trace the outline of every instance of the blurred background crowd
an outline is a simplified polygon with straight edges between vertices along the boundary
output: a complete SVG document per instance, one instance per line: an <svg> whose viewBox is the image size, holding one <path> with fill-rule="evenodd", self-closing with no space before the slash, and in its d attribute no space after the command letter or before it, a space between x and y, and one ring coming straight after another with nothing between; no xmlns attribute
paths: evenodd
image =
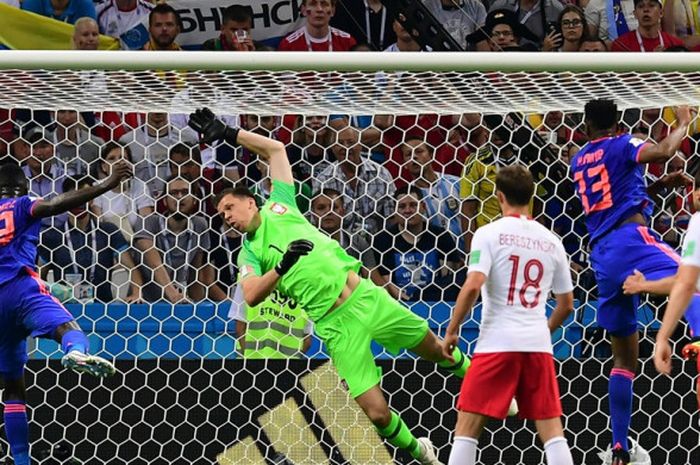
<svg viewBox="0 0 700 465"><path fill-rule="evenodd" d="M218 115L226 122L285 142L297 183L298 205L308 218L364 263L363 273L403 302L453 301L466 274L465 264L474 230L499 217L494 180L499 168L520 162L530 167L539 182L532 216L560 234L571 257L577 299L595 300L595 282L588 264L585 227L568 173L568 160L588 140L579 113L554 112L503 117L478 114L349 115L239 114ZM242 237L222 224L212 198L225 187L245 183L264 202L271 188L267 165L254 154L225 144L203 145L187 124L187 114L88 112L73 108L57 110L0 109L0 156L22 164L33 195L48 198L107 177L112 163L125 157L135 165L135 178L87 205L47 222L38 259L44 279L71 288L64 300L149 302L222 301L233 297ZM438 53L442 50L576 52L648 52L700 50L698 0L593 0L565 3L555 0L426 0L422 1L338 0L279 0L224 3L220 0L155 2L140 0L0 0L0 40L6 48L79 49L208 50L226 53L257 51L375 51L379 53L418 51ZM699 127L695 126L679 152L667 164L650 166L647 174L656 209L652 227L676 247L693 209L684 173L696 172ZM620 130L657 143L668 134L675 120L669 108L624 111ZM439 24L439 38L426 35L420 14L428 25ZM279 296L273 296L274 305L289 305Z"/></svg>

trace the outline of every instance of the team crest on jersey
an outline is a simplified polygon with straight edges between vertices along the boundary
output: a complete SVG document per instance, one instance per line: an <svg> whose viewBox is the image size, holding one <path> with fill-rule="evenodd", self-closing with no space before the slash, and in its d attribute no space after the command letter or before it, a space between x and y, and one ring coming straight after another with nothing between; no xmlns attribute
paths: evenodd
<svg viewBox="0 0 700 465"><path fill-rule="evenodd" d="M242 278L253 272L253 267L249 265L245 265L240 268L240 274L241 278Z"/></svg>
<svg viewBox="0 0 700 465"><path fill-rule="evenodd" d="M272 212L273 212L280 215L285 214L287 211L287 207L281 204L275 202L275 203L272 204L270 208Z"/></svg>

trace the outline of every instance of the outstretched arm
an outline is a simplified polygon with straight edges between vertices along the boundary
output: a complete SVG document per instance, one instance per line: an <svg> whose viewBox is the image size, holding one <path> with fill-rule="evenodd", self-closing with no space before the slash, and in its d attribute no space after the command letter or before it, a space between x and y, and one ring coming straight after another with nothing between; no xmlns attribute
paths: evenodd
<svg viewBox="0 0 700 465"><path fill-rule="evenodd" d="M113 166L112 173L105 181L66 193L57 196L49 200L45 200L41 199L36 202L32 210L32 215L37 218L43 218L57 215L66 212L71 209L80 206L110 190L117 186L122 181L132 177L132 169L129 163L125 161L120 161Z"/></svg>
<svg viewBox="0 0 700 465"><path fill-rule="evenodd" d="M208 144L214 141L223 140L234 146L240 145L250 151L259 155L270 164L270 175L273 180L278 180L290 184L294 183L291 167L289 163L284 145L280 142L264 136L238 128L229 127L221 121L207 108L203 108L190 115L189 126L200 134L203 142Z"/></svg>
<svg viewBox="0 0 700 465"><path fill-rule="evenodd" d="M677 127L665 138L659 144L647 144L639 151L638 160L639 163L651 163L670 159L676 152L679 148L683 140L687 135L688 129L693 116L689 106L680 106L674 109L676 117Z"/></svg>

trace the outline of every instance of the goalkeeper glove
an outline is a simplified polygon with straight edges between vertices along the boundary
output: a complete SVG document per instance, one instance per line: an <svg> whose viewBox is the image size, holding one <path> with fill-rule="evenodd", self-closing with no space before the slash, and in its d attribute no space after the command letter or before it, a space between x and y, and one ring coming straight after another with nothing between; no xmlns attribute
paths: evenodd
<svg viewBox="0 0 700 465"><path fill-rule="evenodd" d="M223 140L233 146L238 146L237 139L239 129L228 126L221 121L217 119L213 112L207 108L203 108L197 110L190 115L188 123L190 127L201 135L201 141L206 144L210 144L214 141Z"/></svg>
<svg viewBox="0 0 700 465"><path fill-rule="evenodd" d="M288 272L297 262L301 256L305 256L313 250L314 244L310 241L302 239L291 242L289 245L281 260L275 268L275 270L279 276L282 276Z"/></svg>

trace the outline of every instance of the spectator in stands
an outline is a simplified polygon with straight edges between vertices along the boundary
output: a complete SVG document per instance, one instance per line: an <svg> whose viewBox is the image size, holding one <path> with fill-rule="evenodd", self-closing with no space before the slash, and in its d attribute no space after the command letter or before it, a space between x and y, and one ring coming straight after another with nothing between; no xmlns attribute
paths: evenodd
<svg viewBox="0 0 700 465"><path fill-rule="evenodd" d="M143 228L144 218L150 217L154 210L154 200L149 194L143 181L135 177L97 198L92 203L92 211L101 221L114 223L119 229L127 240L131 242L133 235ZM101 180L107 178L110 174L112 165L123 158L133 163L131 149L114 142L108 142L101 147L100 161L97 165L94 177Z"/></svg>
<svg viewBox="0 0 700 465"><path fill-rule="evenodd" d="M516 162L517 158L512 144L506 143L510 135L505 131L496 129L491 132L490 143L479 150L475 156L471 157L464 170L460 183L460 196L462 200L463 222L462 229L465 233L465 251L470 250L473 233L480 227L486 225L500 216L500 209L495 192L495 180L499 166L507 166Z"/></svg>
<svg viewBox="0 0 700 465"><path fill-rule="evenodd" d="M338 0L336 7L336 12L330 22L331 26L346 30L358 43L369 47L370 51L381 51L396 41L396 35L391 25L397 12L397 5L395 1L369 0L364 1L352 0Z"/></svg>
<svg viewBox="0 0 700 465"><path fill-rule="evenodd" d="M55 149L57 158L62 162L65 173L71 176L88 174L92 172L90 168L99 157L100 149L105 142L99 137L92 135L81 119L78 113L73 110L59 110L56 115L56 128L55 133L56 145Z"/></svg>
<svg viewBox="0 0 700 465"><path fill-rule="evenodd" d="M145 124L122 136L119 140L120 145L129 147L134 165L135 178L140 179L146 183L152 198L159 198L163 193L163 180L168 178L167 163L170 147L182 142L193 146L197 144L198 136L188 127L179 130L170 123L168 113L153 112L148 113Z"/></svg>
<svg viewBox="0 0 700 465"><path fill-rule="evenodd" d="M388 46L384 51L389 52L398 52L421 51L422 47L418 44L407 30L401 24L398 19L395 19L392 24L392 28L396 36L396 42Z"/></svg>
<svg viewBox="0 0 700 465"><path fill-rule="evenodd" d="M122 264L130 274L130 288L125 302L134 303L141 301L141 290L144 284L142 277L129 252L129 245L117 227L113 224L100 221L90 212L92 201L85 205L74 208L69 212L67 221L63 230L49 229L42 236L39 251L40 259L45 265L42 270L53 270L54 279L74 286L79 299L96 300L108 302L114 301L110 277L110 272L116 264ZM78 180L68 177L63 183L63 192L68 192L91 184L89 178L83 177Z"/></svg>
<svg viewBox="0 0 700 465"><path fill-rule="evenodd" d="M692 49L700 45L700 35L698 35L698 29L700 18L697 13L698 2L693 0L666 0L663 4L662 26L664 31L680 38L684 41L686 47Z"/></svg>
<svg viewBox="0 0 700 465"><path fill-rule="evenodd" d="M54 145L55 133L40 126L35 126L26 132L24 136L31 147L31 154L26 160L23 170L29 181L29 191L31 195L47 200L63 192L62 187L65 173L55 157ZM43 218L42 225L46 227L53 224L56 228L62 228L67 218L66 213L50 218Z"/></svg>
<svg viewBox="0 0 700 465"><path fill-rule="evenodd" d="M153 3L146 0L102 0L96 7L98 24L101 32L106 35L117 38L119 38L136 27L141 23L142 19L149 15L151 11L154 7Z"/></svg>
<svg viewBox="0 0 700 465"><path fill-rule="evenodd" d="M368 272L376 268L376 257L370 246L371 239L363 230L350 235L343 227L343 221L346 215L342 193L332 189L323 189L322 191L315 193L311 205L311 223L336 241L351 255L361 261L367 272L363 271L363 276L368 276Z"/></svg>
<svg viewBox="0 0 700 465"><path fill-rule="evenodd" d="M462 236L461 223L461 201L459 195L460 179L455 176L444 174L439 175L433 170L434 156L434 149L421 138L409 136L402 148L404 160L413 179L412 184L422 192L422 206L427 219L431 224L451 232L455 240L459 240Z"/></svg>
<svg viewBox="0 0 700 465"><path fill-rule="evenodd" d="M349 51L356 43L355 39L348 33L330 26L330 20L335 15L336 0L302 0L301 7L302 15L306 17L306 25L284 38L279 45L279 51Z"/></svg>
<svg viewBox="0 0 700 465"><path fill-rule="evenodd" d="M636 16L634 14L634 0L590 0L584 9L589 29L589 35L592 37L599 37L609 45L620 36L637 28L638 24Z"/></svg>
<svg viewBox="0 0 700 465"><path fill-rule="evenodd" d="M485 50L498 51L503 51L519 47L523 40L528 41L529 47L533 47L533 44L538 41L538 37L532 33L529 29L518 21L516 14L509 10L505 9L499 10L492 10L488 13L484 27L467 36L467 41L474 44L479 44L485 41L490 47ZM484 50L482 46L478 49Z"/></svg>
<svg viewBox="0 0 700 465"><path fill-rule="evenodd" d="M584 12L581 8L575 5L566 5L559 16L558 27L551 30L544 39L542 50L547 51L578 52L581 46L582 42L586 39L588 28Z"/></svg>
<svg viewBox="0 0 700 465"><path fill-rule="evenodd" d="M208 259L212 266L215 272L215 281L225 294L233 298L238 278L238 270L237 261L244 237L235 229L227 226L221 221L219 216L212 217L212 222L218 219L218 224L212 227L209 232L211 248Z"/></svg>
<svg viewBox="0 0 700 465"><path fill-rule="evenodd" d="M590 37L582 41L579 50L581 52L605 52L609 51L607 43L603 40L597 37Z"/></svg>
<svg viewBox="0 0 700 465"><path fill-rule="evenodd" d="M78 50L97 50L99 45L99 29L97 23L93 18L87 17L82 17L75 22L73 36L72 35L73 49Z"/></svg>
<svg viewBox="0 0 700 465"><path fill-rule="evenodd" d="M256 46L253 41L251 32L253 25L252 9L248 6L237 5L233 5L224 9L219 37L210 39L205 42L202 47L204 50L215 51L252 51L256 50Z"/></svg>
<svg viewBox="0 0 700 465"><path fill-rule="evenodd" d="M96 11L92 0L22 0L21 8L28 11L55 19L66 23L74 24L79 18L86 17L96 19Z"/></svg>
<svg viewBox="0 0 700 465"><path fill-rule="evenodd" d="M535 43L539 45L542 41L547 33L547 24L557 22L560 14L565 6L558 0L495 0L490 6L490 12L501 10L508 10L515 13L517 21L530 31L536 38ZM541 7L544 1L544 9ZM530 40L525 37L520 38Z"/></svg>
<svg viewBox="0 0 700 465"><path fill-rule="evenodd" d="M661 30L662 5L660 0L634 0L634 14L638 21L638 28L620 36L613 42L611 50L619 52L644 52L663 51L669 47L680 46L684 45L683 41L677 37Z"/></svg>
<svg viewBox="0 0 700 465"><path fill-rule="evenodd" d="M300 358L310 349L313 324L308 318L302 307L295 301L275 289L264 301L254 307L248 306L243 298L242 288L238 286L233 298L229 315L236 323L236 333L239 351L245 359L279 359Z"/></svg>
<svg viewBox="0 0 700 465"><path fill-rule="evenodd" d="M167 181L167 216L152 215L145 219L144 228L136 233L134 237L136 247L143 252L143 261L146 267L152 271L154 283L147 285L143 296L149 302L165 298L173 304L188 298L195 301L208 297L218 301L226 299L226 295L216 283L214 270L209 263L207 257L210 246L208 231L208 223L197 211L197 202L190 189L191 180L183 177L173 177Z"/></svg>
<svg viewBox="0 0 700 465"><path fill-rule="evenodd" d="M394 210L392 196L395 190L393 180L386 168L371 160L362 151L362 147L359 140L359 131L353 127L345 119L344 127L338 129L337 142L332 148L336 161L313 179L315 193L327 188L342 192L345 196L346 210L350 216L350 223L347 228L353 233L359 230L364 230L374 234L385 226L385 219L390 217Z"/></svg>
<svg viewBox="0 0 700 465"><path fill-rule="evenodd" d="M466 37L480 28L485 24L487 13L483 3L479 0L424 0L425 5L452 37L462 48L466 50L468 44Z"/></svg>
<svg viewBox="0 0 700 465"><path fill-rule="evenodd" d="M153 7L149 15L149 42L144 45L143 50L157 50L161 51L170 50L181 50L181 47L176 43L176 39L182 29L182 22L180 17L176 10L171 6L165 3L160 3Z"/></svg>
<svg viewBox="0 0 700 465"><path fill-rule="evenodd" d="M328 125L328 116L300 116L297 121L292 143L288 148L289 157L293 167L293 171L296 179L302 182L309 182L317 177L331 165L328 153L335 133Z"/></svg>
<svg viewBox="0 0 700 465"><path fill-rule="evenodd" d="M374 282L385 287L394 298L404 301L430 301L455 300L458 292L456 272L463 264L463 256L451 235L443 229L427 222L424 214L423 197L420 189L413 187L405 187L396 191L396 222L380 233L372 241L377 254L378 269L371 275Z"/></svg>

